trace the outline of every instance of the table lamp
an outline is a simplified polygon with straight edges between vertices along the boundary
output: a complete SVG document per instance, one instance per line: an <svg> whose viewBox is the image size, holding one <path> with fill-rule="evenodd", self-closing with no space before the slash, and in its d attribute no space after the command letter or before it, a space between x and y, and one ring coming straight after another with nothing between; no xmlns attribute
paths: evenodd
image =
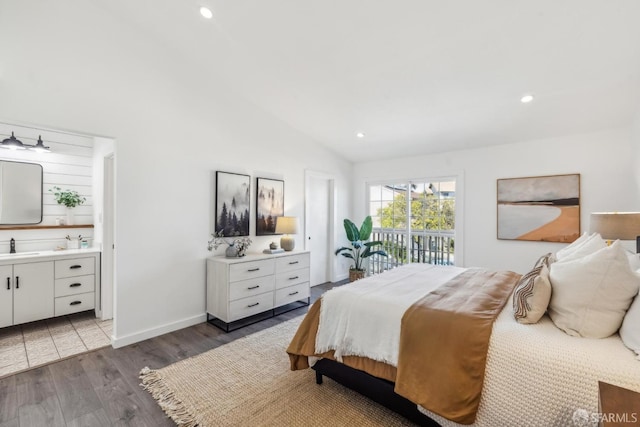
<svg viewBox="0 0 640 427"><path fill-rule="evenodd" d="M280 241L280 246L286 251L292 251L295 246L295 238L290 235L298 233L298 217L293 217L283 216L278 218L277 216L275 233L283 235Z"/></svg>
<svg viewBox="0 0 640 427"><path fill-rule="evenodd" d="M618 239L621 240L636 240L636 251L640 254L640 212L596 212L591 214L590 221L590 232L596 232L600 234L602 238L609 241Z"/></svg>

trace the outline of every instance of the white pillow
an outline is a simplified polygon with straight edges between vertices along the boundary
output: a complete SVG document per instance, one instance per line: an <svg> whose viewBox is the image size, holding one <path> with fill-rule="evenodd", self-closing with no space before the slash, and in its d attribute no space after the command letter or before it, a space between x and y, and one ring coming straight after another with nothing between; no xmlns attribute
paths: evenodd
<svg viewBox="0 0 640 427"><path fill-rule="evenodd" d="M588 237L576 246L567 247L557 253L556 258L558 262L563 262L580 258L594 253L602 249L607 247L606 241L602 239L598 233L594 233Z"/></svg>
<svg viewBox="0 0 640 427"><path fill-rule="evenodd" d="M553 263L550 268L550 279L552 287L552 294L548 312L555 325L570 335L592 338L604 338L610 336L619 329L625 314L640 286L640 276L631 270L626 254L619 241L609 246L582 258Z"/></svg>
<svg viewBox="0 0 640 427"><path fill-rule="evenodd" d="M570 253L575 249L584 243L591 235L586 232L584 232L580 237L567 246L559 250L555 255L555 260L559 260Z"/></svg>
<svg viewBox="0 0 640 427"><path fill-rule="evenodd" d="M637 272L640 268L640 254L630 253L632 252L627 252L627 255L631 269Z"/></svg>
<svg viewBox="0 0 640 427"><path fill-rule="evenodd" d="M625 345L639 355L638 359L640 359L640 297L636 296L625 316L621 327L619 333L622 340Z"/></svg>

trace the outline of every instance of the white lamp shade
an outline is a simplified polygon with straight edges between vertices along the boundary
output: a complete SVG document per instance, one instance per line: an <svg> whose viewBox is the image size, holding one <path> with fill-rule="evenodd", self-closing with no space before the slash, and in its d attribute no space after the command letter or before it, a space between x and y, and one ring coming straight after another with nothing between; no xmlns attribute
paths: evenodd
<svg viewBox="0 0 640 427"><path fill-rule="evenodd" d="M596 232L600 234L603 239L612 240L635 240L640 234L640 212L597 212L590 215L590 232Z"/></svg>
<svg viewBox="0 0 640 427"><path fill-rule="evenodd" d="M290 217L284 216L282 217L277 217L275 233L278 234L296 234L298 231L298 217Z"/></svg>

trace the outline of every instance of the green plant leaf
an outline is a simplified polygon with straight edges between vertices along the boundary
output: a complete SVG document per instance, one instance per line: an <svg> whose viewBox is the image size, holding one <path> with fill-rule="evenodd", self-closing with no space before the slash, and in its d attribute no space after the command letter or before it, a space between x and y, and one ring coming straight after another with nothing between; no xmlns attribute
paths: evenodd
<svg viewBox="0 0 640 427"><path fill-rule="evenodd" d="M367 242L363 244L368 247L372 247L377 245L381 245L384 243L380 241L370 241L372 242Z"/></svg>
<svg viewBox="0 0 640 427"><path fill-rule="evenodd" d="M348 219L344 219L344 226L346 233L347 239L351 242L357 241L360 240L360 235L357 227L352 221Z"/></svg>
<svg viewBox="0 0 640 427"><path fill-rule="evenodd" d="M355 258L353 257L351 253L342 253L342 257L343 256L347 258L354 259L355 261Z"/></svg>
<svg viewBox="0 0 640 427"><path fill-rule="evenodd" d="M388 257L388 254L383 250L377 250L375 251L371 251L370 256L375 255L379 255L383 256Z"/></svg>
<svg viewBox="0 0 640 427"><path fill-rule="evenodd" d="M368 240L371 234L372 230L372 221L371 216L367 216L364 220L360 229L359 234L360 238L358 239L363 241Z"/></svg>
<svg viewBox="0 0 640 427"><path fill-rule="evenodd" d="M348 250L348 251L352 251L352 248L346 247L342 247L340 248L335 251L335 255L337 255L343 251Z"/></svg>

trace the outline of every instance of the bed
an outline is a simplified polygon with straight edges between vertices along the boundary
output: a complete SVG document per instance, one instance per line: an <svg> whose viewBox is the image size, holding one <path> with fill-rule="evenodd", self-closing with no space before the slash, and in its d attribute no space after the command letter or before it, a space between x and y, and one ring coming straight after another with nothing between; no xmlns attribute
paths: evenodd
<svg viewBox="0 0 640 427"><path fill-rule="evenodd" d="M509 294L521 277L514 273L414 264L397 269L331 290L311 307L287 350L293 370L314 367L318 384L325 375L359 391L421 425L457 426L461 425L490 426L514 425L545 426L574 425L575 413L598 416L598 380L640 392L640 362L616 334L604 339L573 337L558 329L546 314L535 324L527 325L516 322ZM398 303L392 295L405 295L418 286L427 298L452 284L455 289L471 280L470 290L482 287L482 281L499 281L499 291L474 292L457 301L485 299L490 309L470 307L471 312L487 310L492 315L481 317L480 323L490 322L484 350L482 340L467 336L450 346L447 337L465 334L470 324L456 321L453 330L448 319L439 319L443 307L436 302L434 329L421 326L424 340L414 334L411 341L421 341L422 353L404 357L407 301L415 300L413 295ZM409 365L409 386L400 384L408 381L404 365ZM449 358L462 367L453 367L449 366ZM406 392L413 387L421 389L416 393ZM470 334L483 335L482 328ZM475 359L475 365L468 365L469 359ZM464 378L448 381L458 375ZM373 351L364 347L373 344ZM429 284L435 278L437 284Z"/></svg>

